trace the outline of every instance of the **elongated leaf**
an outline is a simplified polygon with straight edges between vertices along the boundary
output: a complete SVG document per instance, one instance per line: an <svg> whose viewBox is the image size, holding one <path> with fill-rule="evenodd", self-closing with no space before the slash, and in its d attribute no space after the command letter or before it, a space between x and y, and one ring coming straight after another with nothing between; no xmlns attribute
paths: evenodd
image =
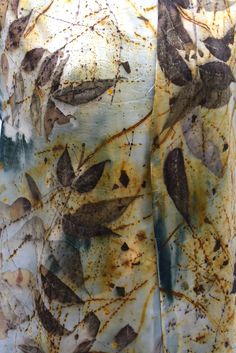
<svg viewBox="0 0 236 353"><path fill-rule="evenodd" d="M223 11L235 4L236 3L232 0L213 0L215 1L209 0L198 0L198 2L199 6L205 9L205 10L210 12Z"/></svg>
<svg viewBox="0 0 236 353"><path fill-rule="evenodd" d="M30 117L32 121L32 123L35 128L36 132L40 135L42 131L42 109L40 95L39 89L36 86L35 88L31 99L30 110Z"/></svg>
<svg viewBox="0 0 236 353"><path fill-rule="evenodd" d="M218 90L210 89L206 90L206 95L201 104L202 106L207 108L210 109L216 109L224 106L227 105L231 97L231 91L229 87L223 90Z"/></svg>
<svg viewBox="0 0 236 353"><path fill-rule="evenodd" d="M231 27L223 38L224 43L228 45L230 44L234 44L235 30L235 26L236 28L235 24L233 27Z"/></svg>
<svg viewBox="0 0 236 353"><path fill-rule="evenodd" d="M64 115L56 106L54 102L50 99L49 100L47 104L46 110L44 118L44 124L45 134L47 138L48 138L54 127L55 123L62 125L69 123L71 118L75 118L71 115Z"/></svg>
<svg viewBox="0 0 236 353"><path fill-rule="evenodd" d="M36 293L35 302L37 313L44 329L50 334L61 336L66 335L67 335L71 332L65 328L57 321L46 307L43 302L41 297L39 293Z"/></svg>
<svg viewBox="0 0 236 353"><path fill-rule="evenodd" d="M26 178L31 194L33 199L36 203L40 203L41 201L41 194L39 189L37 185L32 176L27 173L25 173Z"/></svg>
<svg viewBox="0 0 236 353"><path fill-rule="evenodd" d="M20 197L14 201L10 208L10 213L12 221L15 221L21 218L27 214L31 209L31 204L29 200L23 197Z"/></svg>
<svg viewBox="0 0 236 353"><path fill-rule="evenodd" d="M185 220L189 223L189 191L187 177L185 169L184 160L183 154L181 148L176 148L169 152L165 160L164 165L164 180L169 196L170 196L179 212L181 213Z"/></svg>
<svg viewBox="0 0 236 353"><path fill-rule="evenodd" d="M24 100L24 95L25 89L24 84L24 80L22 75L20 71L16 76L15 79L15 83L13 97L13 103L11 106L13 120L15 120L19 116L22 104Z"/></svg>
<svg viewBox="0 0 236 353"><path fill-rule="evenodd" d="M34 48L26 53L24 58L21 64L21 68L26 72L29 73L36 69L45 51L45 49L43 48Z"/></svg>
<svg viewBox="0 0 236 353"><path fill-rule="evenodd" d="M178 52L176 48L167 41L166 37L161 34L160 33L158 43L158 58L160 66L165 75L166 78L176 85L183 86L187 84L192 81L192 75L191 71L188 66L184 60Z"/></svg>
<svg viewBox="0 0 236 353"><path fill-rule="evenodd" d="M114 79L106 79L102 80L86 81L74 87L71 86L67 87L57 90L54 94L54 98L65 103L75 106L81 104L86 103L95 99L101 95L107 90L114 85L115 82Z"/></svg>
<svg viewBox="0 0 236 353"><path fill-rule="evenodd" d="M205 86L200 82L197 81L187 85L181 89L177 96L172 98L170 104L170 112L164 125L162 131L166 129L174 126L177 122L181 120L195 108L199 105L204 101L205 103L206 90Z"/></svg>
<svg viewBox="0 0 236 353"><path fill-rule="evenodd" d="M28 15L22 17L16 20L12 23L11 24L8 31L8 35L6 41L6 49L9 50L17 49L19 47L21 38L29 22L31 15L32 10Z"/></svg>
<svg viewBox="0 0 236 353"><path fill-rule="evenodd" d="M68 150L67 145L64 151L60 157L57 164L57 168L56 173L57 173L57 177L60 183L64 186L70 186L72 182L75 177L75 175L71 160Z"/></svg>
<svg viewBox="0 0 236 353"><path fill-rule="evenodd" d="M221 161L220 153L218 148L212 141L208 139L204 131L203 122L201 118L190 114L183 122L182 127L183 133L188 147L191 152L196 158L200 159L207 168L214 174L219 177L223 177L223 165Z"/></svg>
<svg viewBox="0 0 236 353"><path fill-rule="evenodd" d="M114 199L110 200L104 200L99 202L93 203L88 203L81 206L72 216L77 219L79 224L90 227L94 226L107 224L116 220L125 212L128 207L137 197L132 195L131 197L127 197Z"/></svg>
<svg viewBox="0 0 236 353"><path fill-rule="evenodd" d="M18 16L18 12L19 0L10 0L11 8L14 13L17 18Z"/></svg>
<svg viewBox="0 0 236 353"><path fill-rule="evenodd" d="M122 351L122 350L135 340L138 335L130 325L128 324L120 330L117 334L114 339L114 343L116 344L116 348L118 349L118 352Z"/></svg>
<svg viewBox="0 0 236 353"><path fill-rule="evenodd" d="M110 161L107 160L105 161L104 161L94 165L87 170L80 176L74 181L73 186L79 193L83 193L88 192L94 189L102 176L105 166L106 163Z"/></svg>
<svg viewBox="0 0 236 353"><path fill-rule="evenodd" d="M62 60L61 60L57 68L54 73L53 77L52 86L51 84L50 94L52 94L57 90L59 89L61 78L63 74L63 72L67 62L68 62L69 56Z"/></svg>
<svg viewBox="0 0 236 353"><path fill-rule="evenodd" d="M9 72L9 65L7 57L5 53L4 52L1 56L1 69L5 84L6 85L7 85Z"/></svg>
<svg viewBox="0 0 236 353"><path fill-rule="evenodd" d="M57 64L60 52L61 51L57 51L53 53L45 58L40 68L36 82L36 86L37 85L42 87L46 85L50 79Z"/></svg>
<svg viewBox="0 0 236 353"><path fill-rule="evenodd" d="M18 348L24 353L43 353L43 352L40 348L35 345L31 345L21 344L23 345L18 345Z"/></svg>
<svg viewBox="0 0 236 353"><path fill-rule="evenodd" d="M0 32L3 28L5 23L7 8L8 10L8 1L4 0L0 0Z"/></svg>
<svg viewBox="0 0 236 353"><path fill-rule="evenodd" d="M84 325L87 331L87 332L91 338L95 338L97 336L100 326L100 321L96 315L92 312L89 312L85 317L83 321L83 325Z"/></svg>
<svg viewBox="0 0 236 353"><path fill-rule="evenodd" d="M95 339L93 340L86 340L78 345L74 351L72 352L75 353L86 353L90 352L90 350L92 347L95 341Z"/></svg>
<svg viewBox="0 0 236 353"><path fill-rule="evenodd" d="M222 90L226 89L230 84L231 82L235 82L235 79L231 70L229 66L224 63L216 61L212 62L210 62L203 65L199 66L200 74L202 80L206 86L207 87L211 89L215 89Z"/></svg>
<svg viewBox="0 0 236 353"><path fill-rule="evenodd" d="M45 293L51 302L51 300L56 300L64 304L84 304L83 300L78 297L71 289L56 276L42 265L41 264L40 269L40 270L43 288Z"/></svg>

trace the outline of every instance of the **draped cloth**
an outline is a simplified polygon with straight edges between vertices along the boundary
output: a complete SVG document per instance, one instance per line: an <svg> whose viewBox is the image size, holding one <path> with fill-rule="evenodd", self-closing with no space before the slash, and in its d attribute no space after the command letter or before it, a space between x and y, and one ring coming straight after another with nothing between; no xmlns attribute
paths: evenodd
<svg viewBox="0 0 236 353"><path fill-rule="evenodd" d="M178 0L135 0L0 0L1 58L0 88L1 108L0 161L0 254L0 353L88 353L211 353L235 352L235 311L236 271L234 267L235 235L235 98L236 94L235 41L236 1Z"/></svg>

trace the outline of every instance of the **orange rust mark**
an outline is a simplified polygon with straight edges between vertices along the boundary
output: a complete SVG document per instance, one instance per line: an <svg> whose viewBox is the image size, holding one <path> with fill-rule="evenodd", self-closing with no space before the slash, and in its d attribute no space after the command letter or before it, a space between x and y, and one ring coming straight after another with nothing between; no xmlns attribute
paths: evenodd
<svg viewBox="0 0 236 353"><path fill-rule="evenodd" d="M155 6L148 7L143 10L147 12L148 12L153 10L157 8L157 5L153 5Z"/></svg>
<svg viewBox="0 0 236 353"><path fill-rule="evenodd" d="M145 17L137 8L134 3L130 0L128 0L128 2L135 11L138 18L139 17ZM148 22L146 21L144 22L147 28L151 29L151 30L155 36L157 33L153 25L148 21Z"/></svg>
<svg viewBox="0 0 236 353"><path fill-rule="evenodd" d="M145 321L146 312L147 310L148 304L152 296L155 289L156 289L156 285L153 285L149 292L144 304L143 307L141 318L140 324L138 330L138 332L139 334Z"/></svg>
<svg viewBox="0 0 236 353"><path fill-rule="evenodd" d="M185 224L185 222L181 222L171 233L167 239L162 245L161 243L161 248L165 247L165 245L169 242L172 237L177 231L181 227Z"/></svg>
<svg viewBox="0 0 236 353"><path fill-rule="evenodd" d="M190 17L185 13L181 7L178 7L178 9L182 16L184 18L188 21L199 26L200 27L204 28L206 30L212 35L212 33L209 27L205 24L201 22L195 20Z"/></svg>

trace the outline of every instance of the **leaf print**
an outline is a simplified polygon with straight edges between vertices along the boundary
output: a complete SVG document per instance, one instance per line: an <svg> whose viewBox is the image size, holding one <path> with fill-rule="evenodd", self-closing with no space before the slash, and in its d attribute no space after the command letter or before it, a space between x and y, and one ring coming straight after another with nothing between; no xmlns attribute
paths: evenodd
<svg viewBox="0 0 236 353"><path fill-rule="evenodd" d="M14 13L17 18L18 16L18 12L19 0L10 0L11 8Z"/></svg>
<svg viewBox="0 0 236 353"><path fill-rule="evenodd" d="M221 161L220 154L218 147L211 141L207 139L207 136L205 136L203 122L201 118L196 115L190 114L183 122L182 127L183 133L188 147L190 151L196 158L200 159L207 168L214 174L218 177L223 177L223 166Z"/></svg>
<svg viewBox="0 0 236 353"><path fill-rule="evenodd" d="M228 45L229 43L233 44L234 38L234 34L235 26L229 30L225 36L221 39L210 37L204 40L204 43L207 48L211 53L213 55L217 58L225 62L227 62L229 59L231 55L231 50Z"/></svg>
<svg viewBox="0 0 236 353"><path fill-rule="evenodd" d="M158 58L160 66L165 75L167 79L176 85L183 86L187 84L192 81L192 75L191 71L188 66L184 60L180 55L175 47L168 43L165 37L160 33L158 43Z"/></svg>
<svg viewBox="0 0 236 353"><path fill-rule="evenodd" d="M110 161L109 160L105 160L105 161L98 163L94 165L88 169L80 176L76 179L74 181L72 186L75 189L80 193L83 193L88 192L94 189L99 181L103 174L106 163Z"/></svg>
<svg viewBox="0 0 236 353"><path fill-rule="evenodd" d="M54 73L51 87L50 94L52 94L57 90L59 89L61 77L62 77L65 66L67 64L69 57L69 56L62 60L61 60L57 68Z"/></svg>
<svg viewBox="0 0 236 353"><path fill-rule="evenodd" d="M201 105L209 109L216 109L224 106L227 105L231 97L231 91L229 87L223 90L217 90L211 89L206 91L206 95L204 100L202 101Z"/></svg>
<svg viewBox="0 0 236 353"><path fill-rule="evenodd" d="M192 111L193 109L199 105L204 101L205 102L206 91L205 87L201 82L197 81L187 85L181 89L176 97L173 97L170 101L170 112L168 117L162 129L162 133L166 129L172 127L179 121Z"/></svg>
<svg viewBox="0 0 236 353"><path fill-rule="evenodd" d="M190 6L190 1L188 0L174 0L173 2L177 5L182 7L186 9Z"/></svg>
<svg viewBox="0 0 236 353"><path fill-rule="evenodd" d="M41 194L39 189L36 183L31 175L27 173L25 173L26 178L32 197L32 198L36 204L41 203Z"/></svg>
<svg viewBox="0 0 236 353"><path fill-rule="evenodd" d="M44 124L45 134L47 138L48 138L53 129L53 128L56 122L59 125L63 125L69 123L71 118L75 118L71 115L64 115L56 106L54 102L50 99L49 100L47 104L46 110L44 118Z"/></svg>
<svg viewBox="0 0 236 353"><path fill-rule="evenodd" d="M22 17L16 20L12 23L11 24L8 31L8 35L6 41L6 48L7 50L11 50L19 48L21 38L29 22L29 20L31 16L32 11L27 15Z"/></svg>
<svg viewBox="0 0 236 353"><path fill-rule="evenodd" d="M57 177L60 183L64 186L70 186L72 182L75 177L75 175L71 160L68 150L67 146L66 146L64 151L60 157L57 163L57 170L56 168Z"/></svg>
<svg viewBox="0 0 236 353"><path fill-rule="evenodd" d="M42 265L41 264L40 269L42 284L45 294L46 294L50 301L55 300L59 301L60 303L67 304L84 304L83 300L78 297L71 289L56 276Z"/></svg>
<svg viewBox="0 0 236 353"><path fill-rule="evenodd" d="M100 327L100 321L96 315L92 312L89 312L85 317L83 321L83 325L84 325L88 333L91 338L95 338L96 337Z"/></svg>
<svg viewBox="0 0 236 353"><path fill-rule="evenodd" d="M208 0L198 0L198 2L199 6L204 8L205 10L210 12L223 11L235 4L235 2L234 1L226 0L228 1L222 0L214 0L216 1Z"/></svg>
<svg viewBox="0 0 236 353"><path fill-rule="evenodd" d="M60 52L59 50L58 50L45 58L40 68L36 82L36 86L37 85L42 87L46 85L50 79L57 64Z"/></svg>
<svg viewBox="0 0 236 353"><path fill-rule="evenodd" d="M45 51L45 49L43 48L34 48L26 53L21 65L22 70L28 73L29 73L36 69L38 65L38 64L42 57Z"/></svg>
<svg viewBox="0 0 236 353"><path fill-rule="evenodd" d="M5 84L6 85L7 85L9 72L9 65L7 57L5 53L4 52L1 56L1 69Z"/></svg>
<svg viewBox="0 0 236 353"><path fill-rule="evenodd" d="M50 334L62 336L67 335L71 332L67 330L67 329L60 325L60 323L56 320L45 306L39 293L37 292L35 296L35 302L37 313L44 329Z"/></svg>
<svg viewBox="0 0 236 353"><path fill-rule="evenodd" d="M121 217L128 207L138 196L130 196L132 197L127 197L101 201L94 203L88 203L81 206L72 216L77 219L79 224L86 226L90 226L103 225L114 221Z"/></svg>
<svg viewBox="0 0 236 353"><path fill-rule="evenodd" d="M37 133L40 134L41 134L42 130L42 121L41 123L42 116L41 118L42 113L41 100L40 96L40 92L38 88L36 87L35 86L32 97L30 107L30 115L33 125L34 126Z"/></svg>
<svg viewBox="0 0 236 353"><path fill-rule="evenodd" d="M206 86L207 88L212 89L224 90L225 89L229 86L231 82L235 82L235 79L231 70L229 66L221 62L216 61L214 62L210 62L203 65L199 66L200 75L202 80Z"/></svg>
<svg viewBox="0 0 236 353"><path fill-rule="evenodd" d="M119 180L122 185L123 185L126 189L130 181L129 176L128 176L126 171L125 170L121 170L121 172Z"/></svg>
<svg viewBox="0 0 236 353"><path fill-rule="evenodd" d="M187 177L185 169L183 153L180 148L176 148L169 152L165 160L164 165L164 181L169 195L173 201L176 207L183 217L189 224L189 191Z"/></svg>
<svg viewBox="0 0 236 353"><path fill-rule="evenodd" d="M18 345L18 348L24 353L43 353L43 352L40 348L35 345L31 345L21 344L23 345Z"/></svg>
<svg viewBox="0 0 236 353"><path fill-rule="evenodd" d="M131 73L131 70L130 65L128 61L124 62L121 63L125 71L129 74Z"/></svg>
<svg viewBox="0 0 236 353"><path fill-rule="evenodd" d="M24 100L24 95L25 91L24 80L22 75L20 71L16 76L15 79L15 84L13 96L13 103L11 107L12 111L13 121L14 121L16 117L20 114L20 110L23 102Z"/></svg>
<svg viewBox="0 0 236 353"><path fill-rule="evenodd" d="M100 79L102 80L86 81L74 87L70 86L58 90L53 94L54 98L62 102L75 106L80 104L87 103L97 98L114 85L115 82L114 79Z"/></svg>
<svg viewBox="0 0 236 353"><path fill-rule="evenodd" d="M21 218L27 214L31 209L31 204L29 200L23 197L20 197L14 201L10 208L10 216L12 221L15 221Z"/></svg>
<svg viewBox="0 0 236 353"><path fill-rule="evenodd" d="M5 23L7 8L8 10L8 1L4 0L0 0L0 32L3 28Z"/></svg>
<svg viewBox="0 0 236 353"><path fill-rule="evenodd" d="M138 335L130 325L128 324L120 330L117 334L114 339L114 342L119 353L122 350L135 340Z"/></svg>
<svg viewBox="0 0 236 353"><path fill-rule="evenodd" d="M90 352L90 350L92 347L95 341L95 339L93 340L86 340L78 345L78 347L72 352L75 353L86 353Z"/></svg>

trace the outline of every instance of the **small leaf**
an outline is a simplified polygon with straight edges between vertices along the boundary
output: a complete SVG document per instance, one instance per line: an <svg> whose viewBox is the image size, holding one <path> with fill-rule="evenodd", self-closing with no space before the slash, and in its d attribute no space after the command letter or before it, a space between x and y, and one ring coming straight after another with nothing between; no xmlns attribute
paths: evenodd
<svg viewBox="0 0 236 353"><path fill-rule="evenodd" d="M49 100L47 104L46 111L44 117L44 124L45 134L47 138L48 138L54 127L55 123L62 125L69 123L71 118L75 118L71 115L64 115L56 106L54 102L50 99Z"/></svg>
<svg viewBox="0 0 236 353"><path fill-rule="evenodd" d="M45 51L45 49L43 48L34 48L26 53L24 58L21 64L21 68L26 72L29 73L36 69L38 65L38 64L42 57Z"/></svg>
<svg viewBox="0 0 236 353"><path fill-rule="evenodd" d="M95 341L95 339L93 340L86 340L78 345L74 351L72 352L75 353L86 353L90 352L90 350L92 347Z"/></svg>
<svg viewBox="0 0 236 353"><path fill-rule="evenodd" d="M1 32L3 28L5 23L7 8L8 10L8 1L4 0L0 0L0 30Z"/></svg>
<svg viewBox="0 0 236 353"><path fill-rule="evenodd" d="M1 58L1 69L5 84L6 85L7 85L9 72L9 65L7 57L5 53L2 53Z"/></svg>
<svg viewBox="0 0 236 353"><path fill-rule="evenodd" d="M32 176L27 173L25 173L26 178L32 197L32 199L37 203L41 203L41 194L37 185Z"/></svg>
<svg viewBox="0 0 236 353"><path fill-rule="evenodd" d="M224 106L227 105L231 97L231 91L229 87L223 90L216 90L212 89L206 90L206 95L201 104L202 106L207 108L210 109L216 109Z"/></svg>
<svg viewBox="0 0 236 353"><path fill-rule="evenodd" d="M179 212L181 213L185 220L189 223L189 191L187 177L185 170L184 159L182 151L180 148L176 148L169 152L165 160L164 165L164 179L167 189L169 196L170 196Z"/></svg>
<svg viewBox="0 0 236 353"><path fill-rule="evenodd" d="M36 86L35 88L31 99L30 110L30 117L32 121L32 123L35 128L36 132L40 135L42 131L42 109L40 95L39 89Z"/></svg>
<svg viewBox="0 0 236 353"><path fill-rule="evenodd" d="M17 18L18 16L18 12L19 0L10 0L11 8L14 13Z"/></svg>
<svg viewBox="0 0 236 353"><path fill-rule="evenodd" d="M39 293L36 293L35 302L37 313L44 329L50 334L56 335L60 336L67 335L71 332L67 330L67 329L60 325L60 323L56 320L45 306Z"/></svg>
<svg viewBox="0 0 236 353"><path fill-rule="evenodd" d="M16 20L12 23L11 24L9 28L8 35L6 41L6 48L7 50L11 50L19 48L21 38L29 22L29 21L32 11L26 16L24 16Z"/></svg>
<svg viewBox="0 0 236 353"><path fill-rule="evenodd" d="M119 180L122 185L123 185L126 189L130 181L129 176L128 176L126 171L125 170L121 170L121 172Z"/></svg>
<svg viewBox="0 0 236 353"><path fill-rule="evenodd" d="M188 114L196 107L201 104L203 100L205 101L206 90L204 85L200 82L197 81L187 85L180 90L177 96L172 98L170 102L170 112L164 125L162 129L162 133L166 129L172 127L179 121L183 119Z"/></svg>
<svg viewBox="0 0 236 353"><path fill-rule="evenodd" d="M50 301L55 300L59 301L60 303L67 304L83 304L84 302L64 283L56 276L42 265L41 264L40 269L40 270L43 288L45 293L49 299Z"/></svg>
<svg viewBox="0 0 236 353"><path fill-rule="evenodd" d="M218 147L211 141L207 137L204 131L203 121L200 117L194 116L194 120L191 113L183 122L182 128L185 139L188 147L191 152L196 158L200 159L205 166L214 174L218 177L222 177L224 172L223 165L221 161L220 154Z"/></svg>
<svg viewBox="0 0 236 353"><path fill-rule="evenodd" d="M158 43L158 58L160 66L165 75L166 78L176 85L183 86L187 84L192 81L192 75L191 71L188 66L184 60L180 55L175 47L170 44L164 36L160 33Z"/></svg>
<svg viewBox="0 0 236 353"><path fill-rule="evenodd" d="M124 62L121 63L121 64L126 72L129 74L131 73L131 69L128 61Z"/></svg>
<svg viewBox="0 0 236 353"><path fill-rule="evenodd" d="M122 351L122 350L135 340L138 335L130 325L128 324L120 330L117 334L114 339L114 341L118 350L118 352Z"/></svg>
<svg viewBox="0 0 236 353"><path fill-rule="evenodd" d="M10 208L10 213L12 221L15 221L21 218L27 214L31 209L31 204L29 200L23 197L20 197L14 201Z"/></svg>
<svg viewBox="0 0 236 353"><path fill-rule="evenodd" d="M50 79L57 64L60 52L61 51L57 51L53 53L45 58L40 68L36 82L36 86L37 85L42 87L46 85Z"/></svg>
<svg viewBox="0 0 236 353"><path fill-rule="evenodd" d="M90 191L94 189L102 176L105 166L106 163L110 161L106 160L104 161L94 165L88 169L80 176L76 179L74 180L73 184L73 188L77 190L80 193L85 193Z"/></svg>
<svg viewBox="0 0 236 353"><path fill-rule="evenodd" d="M74 87L70 86L58 90L53 94L54 98L65 103L75 106L80 104L87 103L95 99L101 95L107 90L113 86L115 82L114 79L105 79L103 80L86 81Z"/></svg>
<svg viewBox="0 0 236 353"><path fill-rule="evenodd" d="M64 186L70 186L72 182L75 177L75 175L71 160L68 150L67 145L64 151L60 157L57 164L57 168L56 173L57 173L57 177L60 183Z"/></svg>
<svg viewBox="0 0 236 353"><path fill-rule="evenodd" d="M223 40L225 44L229 45L230 44L234 44L235 29L235 25L232 27L231 27L223 38L222 40Z"/></svg>
<svg viewBox="0 0 236 353"><path fill-rule="evenodd" d="M83 323L90 337L94 339L96 337L100 327L100 321L96 315L92 312L89 312L85 317L83 321Z"/></svg>
<svg viewBox="0 0 236 353"><path fill-rule="evenodd" d="M231 82L235 82L235 79L229 66L221 62L216 61L214 62L210 62L203 65L199 66L200 74L202 80L206 86L207 87L211 89L215 89L222 90L226 89L230 84Z"/></svg>
<svg viewBox="0 0 236 353"><path fill-rule="evenodd" d="M53 75L52 86L51 84L50 94L52 94L57 90L59 89L61 77L62 77L65 66L68 61L69 57L69 56L62 60L61 60L58 66Z"/></svg>

